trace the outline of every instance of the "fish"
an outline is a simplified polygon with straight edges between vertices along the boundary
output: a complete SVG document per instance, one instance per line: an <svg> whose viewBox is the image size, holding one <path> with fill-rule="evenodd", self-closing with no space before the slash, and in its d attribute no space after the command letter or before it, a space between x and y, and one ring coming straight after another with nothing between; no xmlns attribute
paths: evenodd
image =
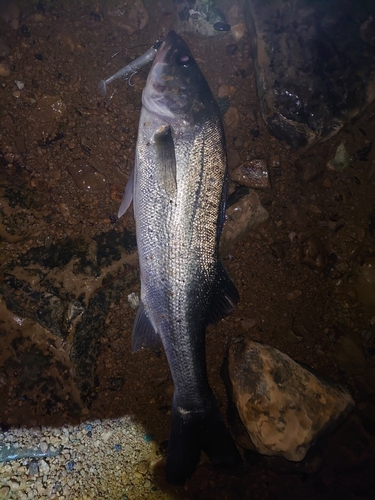
<svg viewBox="0 0 375 500"><path fill-rule="evenodd" d="M122 216L133 201L140 269L141 295L132 333L132 350L163 347L169 366L174 386L170 428L165 469L167 481L172 484L183 484L194 473L203 450L214 464L232 466L241 463L241 456L223 420L216 400L207 378L205 350L205 331L208 324L215 323L233 311L239 299L238 292L219 259L219 240L224 222L228 178L225 139L219 109L207 82L189 48L181 36L172 31L167 34L158 50L143 90L134 169L128 181L118 215Z"/></svg>

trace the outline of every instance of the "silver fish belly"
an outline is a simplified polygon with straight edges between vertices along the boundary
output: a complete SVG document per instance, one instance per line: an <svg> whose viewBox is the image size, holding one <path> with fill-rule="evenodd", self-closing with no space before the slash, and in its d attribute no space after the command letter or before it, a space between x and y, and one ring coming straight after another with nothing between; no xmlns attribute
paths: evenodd
<svg viewBox="0 0 375 500"><path fill-rule="evenodd" d="M171 427L167 456L166 472L168 481L175 484L184 482L193 472L199 460L200 450L204 451L214 463L227 464L238 463L241 458L223 422L214 396L207 380L205 353L205 327L230 313L238 300L237 290L225 272L218 258L218 244L224 217L227 176L225 141L219 112L208 85L183 39L171 31L162 43L152 67L143 94L134 173L125 193L121 211L128 207L133 195L133 200L141 278L141 301L137 314L133 331L133 350L154 346L161 341L169 364L174 384Z"/></svg>

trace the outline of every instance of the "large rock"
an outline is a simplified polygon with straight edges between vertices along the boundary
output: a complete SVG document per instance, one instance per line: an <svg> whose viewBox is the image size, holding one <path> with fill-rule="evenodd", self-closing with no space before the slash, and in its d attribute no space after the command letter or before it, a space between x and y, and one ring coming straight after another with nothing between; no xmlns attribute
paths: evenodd
<svg viewBox="0 0 375 500"><path fill-rule="evenodd" d="M373 56L375 48L374 8L372 0L353 2L310 0L292 0L288 2L281 0L245 0L245 18L252 41L252 50L262 115L271 133L296 148L307 147L319 141L327 139L337 133L347 122L360 114L375 98L375 61Z"/></svg>
<svg viewBox="0 0 375 500"><path fill-rule="evenodd" d="M44 245L37 244L35 236L45 231L51 223L51 209L48 203L48 198L36 190L9 177L0 178L0 344L0 406L4 409L9 401L8 387L14 387L15 397L40 408L39 414L60 408L73 416L91 402L97 383L96 367L100 341L111 304L118 303L138 278L138 260L134 233L126 230L118 231L114 229L89 237L82 235L54 240L52 236L46 236ZM16 420L16 410L11 410L12 418Z"/></svg>
<svg viewBox="0 0 375 500"><path fill-rule="evenodd" d="M346 389L338 383L322 377L297 363L277 349L251 341L240 341L230 346L227 366L231 389L231 398L234 402L243 426L244 435L239 435L237 426L237 439L243 447L256 450L262 455L282 457L290 461L300 461L304 459L308 451L318 438L329 433L347 416L354 406L354 401Z"/></svg>
<svg viewBox="0 0 375 500"><path fill-rule="evenodd" d="M226 221L224 225L220 241L220 251L222 255L228 254L233 245L239 241L251 231L256 231L260 225L264 224L269 218L268 212L261 204L259 197L256 192L246 187L237 189L229 198L226 213ZM239 191L239 197L235 196Z"/></svg>

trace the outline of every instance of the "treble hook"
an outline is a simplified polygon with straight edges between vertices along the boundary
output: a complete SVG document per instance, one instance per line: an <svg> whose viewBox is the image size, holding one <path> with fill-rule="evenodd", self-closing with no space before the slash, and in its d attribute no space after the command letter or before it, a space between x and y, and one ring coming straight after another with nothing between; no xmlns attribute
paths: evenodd
<svg viewBox="0 0 375 500"><path fill-rule="evenodd" d="M138 71L136 71L132 73L128 79L128 82L129 86L133 87L136 85L131 83L131 78L138 73L136 72Z"/></svg>

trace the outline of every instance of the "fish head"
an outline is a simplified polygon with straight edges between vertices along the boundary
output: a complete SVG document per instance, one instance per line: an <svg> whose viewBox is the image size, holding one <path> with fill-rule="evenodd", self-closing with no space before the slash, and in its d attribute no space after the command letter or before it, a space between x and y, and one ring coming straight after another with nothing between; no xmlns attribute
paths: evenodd
<svg viewBox="0 0 375 500"><path fill-rule="evenodd" d="M210 112L216 104L209 87L193 56L184 40L172 30L165 38L157 52L154 62L149 74L142 98L143 105L152 113L173 126L190 127L200 123L206 114Z"/></svg>

